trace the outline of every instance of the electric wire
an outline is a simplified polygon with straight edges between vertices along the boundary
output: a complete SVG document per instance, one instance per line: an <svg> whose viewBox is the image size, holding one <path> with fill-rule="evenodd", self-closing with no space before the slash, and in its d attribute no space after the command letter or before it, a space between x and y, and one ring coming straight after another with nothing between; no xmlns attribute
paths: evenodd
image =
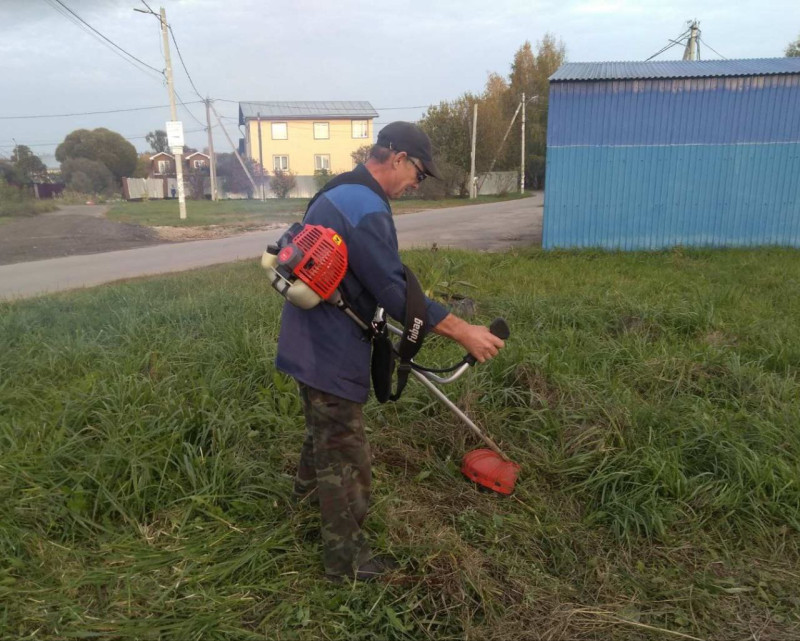
<svg viewBox="0 0 800 641"><path fill-rule="evenodd" d="M703 45L710 49L713 52L719 56L723 59L727 60L728 58L718 52L712 47L703 39L702 40Z"/></svg>
<svg viewBox="0 0 800 641"><path fill-rule="evenodd" d="M649 57L644 61L648 61L663 53L672 47L681 44L681 40L690 33L690 29L688 29L685 31L675 39L670 41L670 43L659 51Z"/></svg>
<svg viewBox="0 0 800 641"><path fill-rule="evenodd" d="M39 119L82 116L89 115L95 115L119 113L167 108L170 105L160 105L155 106L128 108L123 108L110 110L53 114L18 116L0 116L0 120L35 119ZM198 104L202 101L193 101L185 104Z"/></svg>
<svg viewBox="0 0 800 641"><path fill-rule="evenodd" d="M185 63L179 46L176 39L171 25L168 25L168 28L180 60L181 64L192 87L197 96L198 96L202 101L203 97L197 89Z"/></svg>
<svg viewBox="0 0 800 641"><path fill-rule="evenodd" d="M135 61L140 65L162 76L164 74L163 70L158 69L150 65L121 47L92 26L71 9L61 0L46 0L53 8L76 24L83 25L116 49L129 58L122 58L137 68L141 70L141 67L136 67ZM69 14L65 14L63 10L66 10ZM61 11L59 7L64 8Z"/></svg>

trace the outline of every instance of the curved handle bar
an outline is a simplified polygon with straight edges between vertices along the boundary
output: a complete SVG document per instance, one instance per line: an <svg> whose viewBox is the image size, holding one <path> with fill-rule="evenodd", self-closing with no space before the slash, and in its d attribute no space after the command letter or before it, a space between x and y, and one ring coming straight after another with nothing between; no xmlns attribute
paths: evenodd
<svg viewBox="0 0 800 641"><path fill-rule="evenodd" d="M467 354L460 363L454 366L455 372L447 377L442 377L430 372L415 369L414 371L422 375L426 378L434 382L441 384L446 384L454 381L458 378L473 365L478 362L471 354ZM510 330L506 321L501 316L493 320L489 327L490 332L496 336L504 340L508 338L510 334ZM387 322L386 326L389 331L398 336L402 336L403 332L402 330Z"/></svg>

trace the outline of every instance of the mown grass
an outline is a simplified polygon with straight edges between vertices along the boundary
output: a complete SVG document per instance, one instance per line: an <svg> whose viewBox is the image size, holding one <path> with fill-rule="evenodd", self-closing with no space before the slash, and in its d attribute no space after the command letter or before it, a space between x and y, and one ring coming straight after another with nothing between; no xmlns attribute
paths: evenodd
<svg viewBox="0 0 800 641"><path fill-rule="evenodd" d="M204 226L215 225L258 226L273 222L284 223L299 219L305 210L309 199L288 198L264 200L187 201L187 219L179 219L178 201L174 200L155 200L139 202L118 202L111 207L108 216L112 220L149 226ZM410 198L393 201L392 206L393 212L398 214L429 209L498 202L522 197L517 193L503 196L482 196L472 201L458 198L435 200L425 200Z"/></svg>
<svg viewBox="0 0 800 641"><path fill-rule="evenodd" d="M503 314L513 330L505 351L446 390L524 466L513 498L480 493L460 477L461 454L479 444L448 411L412 382L399 404L366 406L374 455L374 504L367 522L376 550L393 554L403 567L388 583L336 586L323 579L316 512L288 499L303 428L294 385L273 368L280 305L256 264L240 264L0 305L0 638L63 639L715 639L787 640L800 638L800 386L799 261L795 250L628 253L518 251L496 255L416 251L405 256L425 284L459 279L472 284L481 323ZM426 344L419 361L443 364L461 355L458 347L434 336Z"/></svg>

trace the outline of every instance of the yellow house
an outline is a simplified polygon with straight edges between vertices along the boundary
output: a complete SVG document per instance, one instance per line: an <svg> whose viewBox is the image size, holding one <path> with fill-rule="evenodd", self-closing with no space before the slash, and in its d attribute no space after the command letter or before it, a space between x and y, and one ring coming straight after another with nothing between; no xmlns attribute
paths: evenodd
<svg viewBox="0 0 800 641"><path fill-rule="evenodd" d="M378 114L368 101L346 102L325 101L321 102L239 102L239 125L244 127L245 136L244 147L246 156L270 174L277 170L290 171L300 177L312 177L316 171L325 170L334 173L349 171L355 166L351 154L364 145L371 145L373 140L373 120Z"/></svg>

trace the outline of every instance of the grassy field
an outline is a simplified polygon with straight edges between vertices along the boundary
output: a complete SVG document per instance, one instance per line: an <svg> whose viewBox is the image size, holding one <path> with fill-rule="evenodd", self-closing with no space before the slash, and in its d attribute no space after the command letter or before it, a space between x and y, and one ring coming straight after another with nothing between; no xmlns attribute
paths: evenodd
<svg viewBox="0 0 800 641"><path fill-rule="evenodd" d="M149 226L196 226L219 225L255 226L273 222L286 222L299 219L308 204L308 199L293 199L246 200L204 201L187 201L187 218L183 220L179 219L178 202L173 200L168 201L158 200L139 202L120 202L113 205L107 216L112 220ZM520 194L511 194L506 196L482 196L472 201L457 198L436 200L405 199L392 202L393 213L399 214L422 210L476 204L496 202L520 198Z"/></svg>
<svg viewBox="0 0 800 641"><path fill-rule="evenodd" d="M399 404L366 406L374 455L374 503L367 523L377 551L392 554L403 568L387 583L336 586L323 579L316 512L288 499L304 423L293 383L275 372L273 362L280 306L257 264L239 264L0 305L0 639L390 639L795 640L800 638L800 255L792 250L755 251L680 251L647 254L514 252L493 255L418 251L404 255L424 284L470 282L481 323L503 314L513 330L506 349L493 362L476 368L446 390L523 465L517 492L510 499L479 492L459 475L460 457L479 444L449 412L412 381ZM420 363L445 363L461 355L457 346L432 337L421 352Z"/></svg>

